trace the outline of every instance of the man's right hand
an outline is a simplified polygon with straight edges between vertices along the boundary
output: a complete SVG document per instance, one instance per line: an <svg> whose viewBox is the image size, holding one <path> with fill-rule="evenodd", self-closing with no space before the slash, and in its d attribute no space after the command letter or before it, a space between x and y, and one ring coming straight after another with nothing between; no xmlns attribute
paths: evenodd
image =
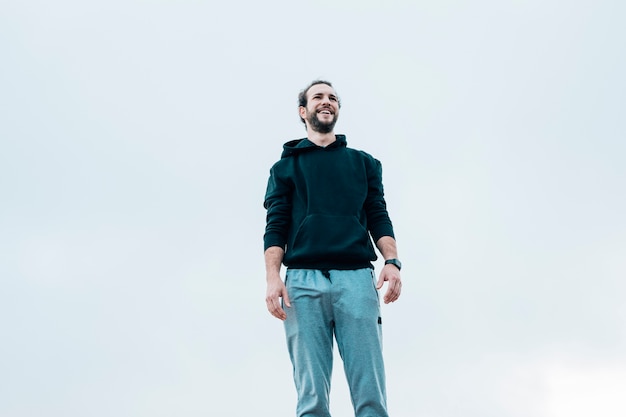
<svg viewBox="0 0 626 417"><path fill-rule="evenodd" d="M272 315L281 320L286 320L287 314L281 306L279 298L283 298L285 306L290 308L291 306L287 290L280 276L275 276L267 279L267 284L266 303L268 310Z"/></svg>

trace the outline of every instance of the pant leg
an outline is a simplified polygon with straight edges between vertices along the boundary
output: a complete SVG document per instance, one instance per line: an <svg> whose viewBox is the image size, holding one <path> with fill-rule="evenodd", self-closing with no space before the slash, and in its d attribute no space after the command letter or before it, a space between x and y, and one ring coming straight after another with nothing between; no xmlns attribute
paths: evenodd
<svg viewBox="0 0 626 417"><path fill-rule="evenodd" d="M297 411L297 417L330 417L329 406L329 397L333 359L332 309L330 301L330 281L318 270L300 270L288 269L286 279L286 285L292 308L285 308L287 315L285 327L288 348L293 367L294 380L298 396Z"/></svg>
<svg viewBox="0 0 626 417"><path fill-rule="evenodd" d="M333 284L333 301L336 339L339 351L343 360L346 376L349 386L356 417L388 417L386 399L385 375L382 351L382 327L378 292L375 287L375 278L374 271L370 268L352 271L330 271Z"/></svg>

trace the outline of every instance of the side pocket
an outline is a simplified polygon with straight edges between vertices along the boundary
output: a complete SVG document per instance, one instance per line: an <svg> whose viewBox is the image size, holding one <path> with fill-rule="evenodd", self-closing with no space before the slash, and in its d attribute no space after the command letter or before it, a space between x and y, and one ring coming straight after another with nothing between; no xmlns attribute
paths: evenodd
<svg viewBox="0 0 626 417"><path fill-rule="evenodd" d="M287 283L288 283L289 273L289 269L286 270L284 283L286 290L287 288L288 295L289 293ZM281 304L281 308L285 309L284 298L281 298L280 301Z"/></svg>
<svg viewBox="0 0 626 417"><path fill-rule="evenodd" d="M375 270L374 269L370 269L370 271L372 279L372 288L373 288L376 295L377 300L380 302L379 295L379 291L376 287L377 282Z"/></svg>

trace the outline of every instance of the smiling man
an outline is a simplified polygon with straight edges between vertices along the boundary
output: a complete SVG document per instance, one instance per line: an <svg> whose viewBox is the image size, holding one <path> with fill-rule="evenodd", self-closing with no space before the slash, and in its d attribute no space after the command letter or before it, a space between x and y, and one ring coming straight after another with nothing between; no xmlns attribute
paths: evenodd
<svg viewBox="0 0 626 417"><path fill-rule="evenodd" d="M345 136L333 134L341 106L340 100L330 82L318 80L312 83L299 94L299 115L307 130L307 137L288 142L284 145L281 159L271 168L264 205L268 213L264 239L267 287L266 302L269 313L283 321L298 395L297 417L329 417L329 398L333 357L333 344L336 339L349 386L356 417L388 417L382 349L382 324L378 291L387 280L388 287L383 299L385 303L395 302L401 293L400 263L398 259L393 227L387 211L383 193L381 163L367 153L348 148ZM377 258L373 241L386 261L377 281L372 264ZM279 274L283 263L287 268L284 282Z"/></svg>
<svg viewBox="0 0 626 417"><path fill-rule="evenodd" d="M300 117L305 125L310 125L312 131L320 134L319 139L334 141L336 137L332 134L336 121L340 105L339 100L331 86L323 82L311 86L308 90L300 94L299 99L299 107ZM310 90L310 100L307 96Z"/></svg>

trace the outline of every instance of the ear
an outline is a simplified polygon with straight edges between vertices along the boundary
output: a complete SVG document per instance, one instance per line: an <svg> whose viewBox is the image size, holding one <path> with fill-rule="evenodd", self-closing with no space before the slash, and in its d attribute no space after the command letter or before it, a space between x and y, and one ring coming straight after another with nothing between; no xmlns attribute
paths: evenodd
<svg viewBox="0 0 626 417"><path fill-rule="evenodd" d="M299 114L301 118L306 120L306 108L304 106L300 106L299 109Z"/></svg>

